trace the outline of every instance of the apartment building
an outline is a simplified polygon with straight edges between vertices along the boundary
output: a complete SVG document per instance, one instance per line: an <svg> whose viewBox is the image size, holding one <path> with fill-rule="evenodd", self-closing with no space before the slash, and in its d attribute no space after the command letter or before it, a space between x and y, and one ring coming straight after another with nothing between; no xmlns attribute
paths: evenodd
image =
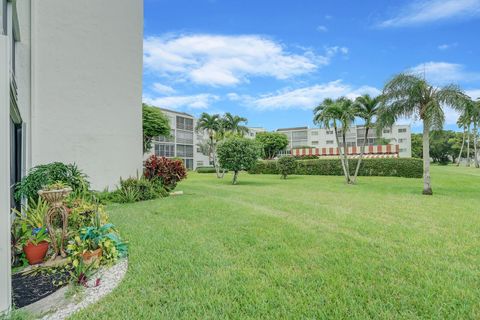
<svg viewBox="0 0 480 320"><path fill-rule="evenodd" d="M11 299L10 258L10 208L16 205L11 196L15 183L19 181L31 167L55 161L76 164L87 173L94 189L102 189L107 186L113 187L121 176L131 176L142 170L142 86L143 0L70 1L60 0L0 0L0 219L0 312L10 309Z"/></svg>
<svg viewBox="0 0 480 320"><path fill-rule="evenodd" d="M196 123L195 117L187 113L166 109L160 108L164 114L168 117L171 128L171 135L168 137L158 137L153 140L153 147L150 154L152 154L169 158L181 158L188 169L193 170L200 166L206 166L210 165L210 160L208 156L203 154L201 145L206 141L203 133L195 131Z"/></svg>
<svg viewBox="0 0 480 320"><path fill-rule="evenodd" d="M300 148L304 147L311 148L337 148L334 129L316 128L309 128L305 125L304 127L282 128L276 131L286 135L289 141L288 149ZM409 125L395 125L390 128L383 130L379 138L375 129L369 129L367 145L377 145L380 137L390 142L388 144L399 145L399 157L411 157L411 131ZM347 132L346 139L346 143L347 147L362 147L365 133L365 126L354 126Z"/></svg>

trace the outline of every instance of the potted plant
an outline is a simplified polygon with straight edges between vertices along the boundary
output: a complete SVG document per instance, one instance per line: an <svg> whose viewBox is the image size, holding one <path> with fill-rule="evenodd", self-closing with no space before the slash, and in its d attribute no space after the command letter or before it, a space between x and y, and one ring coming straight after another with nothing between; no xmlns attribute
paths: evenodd
<svg viewBox="0 0 480 320"><path fill-rule="evenodd" d="M22 238L23 250L30 265L42 263L46 255L49 248L49 236L45 227L40 228L40 230L29 230L26 224L23 224L22 229L24 231L24 235Z"/></svg>

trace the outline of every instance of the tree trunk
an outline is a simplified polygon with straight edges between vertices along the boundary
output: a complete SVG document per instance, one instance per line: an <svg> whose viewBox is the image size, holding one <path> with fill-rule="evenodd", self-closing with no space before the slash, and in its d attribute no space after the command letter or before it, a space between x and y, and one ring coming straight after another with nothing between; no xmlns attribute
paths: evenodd
<svg viewBox="0 0 480 320"><path fill-rule="evenodd" d="M235 170L234 173L232 184L235 185L237 184L238 172L239 171Z"/></svg>
<svg viewBox="0 0 480 320"><path fill-rule="evenodd" d="M480 167L477 151L478 151L477 147L478 139L478 125L477 121L474 121L474 126L473 131L474 137L474 159L475 167L478 168Z"/></svg>
<svg viewBox="0 0 480 320"><path fill-rule="evenodd" d="M424 183L423 192L421 192L425 195L431 195L433 194L431 186L430 167L429 143L429 134L430 126L428 122L429 121L424 120L423 123L423 177Z"/></svg>
<svg viewBox="0 0 480 320"><path fill-rule="evenodd" d="M367 125L366 128L363 144L361 148L360 155L359 159L358 160L354 176L352 183L355 184L361 164L361 162L363 158L365 148L368 136L369 127Z"/></svg>
<svg viewBox="0 0 480 320"><path fill-rule="evenodd" d="M462 143L458 158L457 165L458 166L460 165L461 157L462 155L465 142L466 131L466 127L464 125L463 128L463 134Z"/></svg>
<svg viewBox="0 0 480 320"><path fill-rule="evenodd" d="M346 183L349 183L349 178L346 169L344 161L342 154L342 151L340 147L340 142L338 137L336 124L334 124L335 136L339 153L339 155L341 162L342 167L344 174L345 180L346 178Z"/></svg>
<svg viewBox="0 0 480 320"><path fill-rule="evenodd" d="M468 124L467 139L467 149L466 162L466 166L469 167L470 165L470 124Z"/></svg>
<svg viewBox="0 0 480 320"><path fill-rule="evenodd" d="M350 176L349 162L348 159L348 149L346 141L346 132L345 130L341 130L343 131L342 135L343 145L343 151L344 159L347 175L347 183L350 184L352 183Z"/></svg>

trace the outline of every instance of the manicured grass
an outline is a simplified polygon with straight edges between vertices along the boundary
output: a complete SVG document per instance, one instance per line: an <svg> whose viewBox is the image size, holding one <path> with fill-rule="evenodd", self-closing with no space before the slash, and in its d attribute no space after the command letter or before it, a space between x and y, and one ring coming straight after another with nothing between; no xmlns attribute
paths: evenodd
<svg viewBox="0 0 480 320"><path fill-rule="evenodd" d="M357 186L344 186L342 177L295 176L283 181L278 176L241 174L237 187L230 185L231 175L220 181L212 174L192 174L176 188L186 193L182 196L128 205L110 206L111 218L130 242L130 267L126 278L113 294L77 315L73 319L227 319L366 319L441 319L480 319L480 168L432 167L434 197L421 196L422 179L361 177Z"/></svg>

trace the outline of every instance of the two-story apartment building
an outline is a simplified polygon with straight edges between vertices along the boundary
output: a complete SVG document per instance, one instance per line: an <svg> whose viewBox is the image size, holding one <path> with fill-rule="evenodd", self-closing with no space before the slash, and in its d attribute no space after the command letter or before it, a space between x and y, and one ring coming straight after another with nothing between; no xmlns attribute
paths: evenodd
<svg viewBox="0 0 480 320"><path fill-rule="evenodd" d="M305 147L312 148L337 148L334 129L318 128L309 128L305 125L304 127L284 128L279 129L276 131L286 135L289 141L288 149ZM399 145L399 157L411 157L411 131L409 125L395 125L390 128L384 129L379 137L375 129L369 129L367 145L374 145L378 144L380 138L388 140L389 144ZM365 133L365 127L360 126L352 126L347 133L346 138L347 147L362 147Z"/></svg>
<svg viewBox="0 0 480 320"><path fill-rule="evenodd" d="M10 307L11 300L10 257L10 209L14 205L11 195L15 184L33 166L57 161L76 164L88 175L93 187L97 189L115 185L120 177L131 176L142 170L142 86L143 0L66 1L62 0L0 0L0 313Z"/></svg>

